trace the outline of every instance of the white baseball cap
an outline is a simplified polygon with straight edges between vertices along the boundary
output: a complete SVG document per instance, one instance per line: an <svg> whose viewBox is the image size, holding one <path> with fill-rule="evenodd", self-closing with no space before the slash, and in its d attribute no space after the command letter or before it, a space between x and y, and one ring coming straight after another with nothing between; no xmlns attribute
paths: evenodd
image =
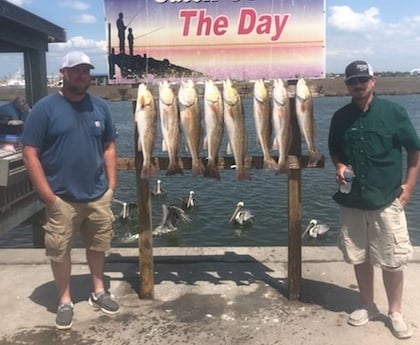
<svg viewBox="0 0 420 345"><path fill-rule="evenodd" d="M61 68L70 68L83 64L89 65L90 69L94 69L94 66L91 64L89 56L88 57L85 53L78 51L74 51L67 53L63 58L62 64Z"/></svg>

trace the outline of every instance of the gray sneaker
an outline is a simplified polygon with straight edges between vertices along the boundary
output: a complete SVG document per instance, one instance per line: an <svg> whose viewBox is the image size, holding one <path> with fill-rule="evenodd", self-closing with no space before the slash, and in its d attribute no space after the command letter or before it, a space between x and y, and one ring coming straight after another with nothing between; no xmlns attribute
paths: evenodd
<svg viewBox="0 0 420 345"><path fill-rule="evenodd" d="M105 313L110 314L116 314L120 311L120 307L117 301L115 300L113 295L106 291L105 291L97 295L94 293L92 293L89 299L89 304L94 307L94 308L99 309Z"/></svg>
<svg viewBox="0 0 420 345"><path fill-rule="evenodd" d="M58 307L55 322L56 328L62 330L70 329L72 325L73 313L73 307L74 307L72 302L66 304L62 304Z"/></svg>

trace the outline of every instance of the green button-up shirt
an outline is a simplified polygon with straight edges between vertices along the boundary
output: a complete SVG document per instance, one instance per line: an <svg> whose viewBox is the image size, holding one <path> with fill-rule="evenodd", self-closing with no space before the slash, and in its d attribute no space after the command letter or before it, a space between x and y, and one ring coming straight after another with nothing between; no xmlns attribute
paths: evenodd
<svg viewBox="0 0 420 345"><path fill-rule="evenodd" d="M344 206L362 209L378 209L390 204L402 192L401 187L403 168L402 163L403 159L402 148L408 151L420 151L420 141L415 129L405 109L397 104L374 96L369 108L366 112L361 111L353 102L336 111L332 119L329 134L329 147L330 155L336 157L347 165L352 165L355 175L350 194L345 194L338 191L333 197L335 201Z"/></svg>

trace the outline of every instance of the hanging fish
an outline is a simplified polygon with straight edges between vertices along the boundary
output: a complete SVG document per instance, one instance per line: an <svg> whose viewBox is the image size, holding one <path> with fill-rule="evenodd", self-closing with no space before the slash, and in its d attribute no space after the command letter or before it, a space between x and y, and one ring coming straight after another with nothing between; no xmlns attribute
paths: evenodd
<svg viewBox="0 0 420 345"><path fill-rule="evenodd" d="M322 154L317 151L315 144L315 123L313 111L313 104L312 95L304 79L299 79L296 86L296 93L295 100L297 121L300 129L300 131L303 136L307 146L309 155L309 161L311 165L316 165L317 162L322 158Z"/></svg>
<svg viewBox="0 0 420 345"><path fill-rule="evenodd" d="M202 140L202 124L201 126L202 117L200 107L198 100L197 93L192 80L188 80L187 82L181 80L181 85L178 94L181 126L184 134L187 146L192 158L192 175L196 176L204 173L204 167L199 156Z"/></svg>
<svg viewBox="0 0 420 345"><path fill-rule="evenodd" d="M143 164L141 172L141 178L149 179L149 178L157 174L157 168L152 163L152 154L154 147L157 129L157 115L154 97L146 85L142 83L138 87L136 108L135 113L135 122L137 127L138 137L137 148L139 152L142 152L143 156Z"/></svg>
<svg viewBox="0 0 420 345"><path fill-rule="evenodd" d="M257 138L257 142L261 148L263 155L263 164L264 168L273 169L277 166L275 162L271 157L270 153L270 149L272 129L270 110L269 94L263 80L257 80L254 85L253 106L253 113L256 131Z"/></svg>
<svg viewBox="0 0 420 345"><path fill-rule="evenodd" d="M204 104L204 116L206 135L205 142L207 149L207 163L204 176L220 179L220 175L216 162L223 137L224 128L223 121L223 100L219 90L212 80L205 81Z"/></svg>
<svg viewBox="0 0 420 345"><path fill-rule="evenodd" d="M180 148L180 122L176 98L167 80L159 83L159 106L162 136L163 136L162 151L168 151L169 162L166 175L183 174L183 170L179 163L178 155Z"/></svg>
<svg viewBox="0 0 420 345"><path fill-rule="evenodd" d="M235 162L236 176L237 180L243 180L250 179L249 173L245 167L245 160L247 152L247 135L245 123L245 115L241 98L238 91L233 85L230 79L223 82L224 117L224 122L227 132L229 141L229 145L233 153Z"/></svg>
<svg viewBox="0 0 420 345"><path fill-rule="evenodd" d="M274 85L272 93L272 109L271 120L272 122L274 135L273 148L277 149L279 153L276 171L280 173L286 172L288 168L287 163L288 152L289 152L291 142L290 121L290 106L289 99L286 87L284 83L281 79L274 80Z"/></svg>

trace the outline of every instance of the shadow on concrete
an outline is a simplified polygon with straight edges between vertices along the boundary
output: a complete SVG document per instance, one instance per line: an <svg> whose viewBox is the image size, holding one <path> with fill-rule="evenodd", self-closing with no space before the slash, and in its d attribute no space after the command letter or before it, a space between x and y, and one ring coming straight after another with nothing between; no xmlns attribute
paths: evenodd
<svg viewBox="0 0 420 345"><path fill-rule="evenodd" d="M49 312L56 313L57 308L58 304L58 297L56 287L54 281L49 281L35 288L29 297L31 301L37 304L44 306ZM90 274L85 274L81 275L71 275L71 286L72 300L74 304L84 301L88 300L89 297L92 291L92 282ZM111 278L105 275L104 280L105 288L109 290Z"/></svg>
<svg viewBox="0 0 420 345"><path fill-rule="evenodd" d="M344 287L329 283L307 279L302 279L301 293L301 297L300 299L303 303L316 304L327 310L335 312L342 312L351 313L359 303L359 292Z"/></svg>
<svg viewBox="0 0 420 345"><path fill-rule="evenodd" d="M237 286L248 285L260 281L265 283L288 299L288 277L281 274L287 271L287 262L284 263L284 267L278 271L274 270L250 255L237 254L233 252L226 252L222 255L154 256L154 284L157 285L163 282L171 282L175 284L190 285L197 285L200 281L216 285L229 281L234 282ZM359 295L357 291L331 283L302 278L300 302L311 304L316 304L330 311L350 313L359 302ZM110 267L118 268L110 263L132 262L128 270L124 270L122 279L127 281L131 286L133 290L139 293L140 289L140 279L138 269L138 257L124 257L119 254L112 254L107 258L107 262Z"/></svg>

